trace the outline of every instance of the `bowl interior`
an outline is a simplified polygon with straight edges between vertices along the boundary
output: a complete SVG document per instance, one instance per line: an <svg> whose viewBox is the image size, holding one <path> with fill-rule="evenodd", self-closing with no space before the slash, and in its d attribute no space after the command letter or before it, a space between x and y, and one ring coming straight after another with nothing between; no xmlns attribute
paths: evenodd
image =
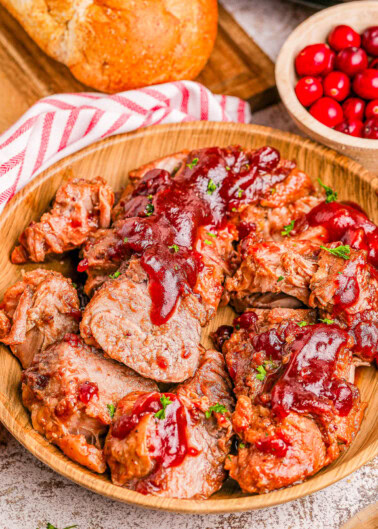
<svg viewBox="0 0 378 529"><path fill-rule="evenodd" d="M36 265L16 266L11 264L9 256L19 234L31 220L36 220L48 206L61 182L68 177L64 170L70 165L76 174L87 178L102 175L116 191L126 184L128 171L155 158L183 149L217 145L239 144L251 149L268 144L280 150L282 157L297 160L299 167L307 172L314 179L320 176L324 182L337 190L341 200L348 199L358 202L374 221L378 223L378 212L376 206L378 184L374 177L356 163L310 141L290 134L258 126L220 123L189 123L177 125L166 125L114 137L95 144L59 162L39 176L16 196L6 208L0 218L0 234L2 242L0 250L0 295L21 276L21 270L35 269ZM194 513L239 511L266 507L292 500L320 489L340 479L366 462L378 452L378 418L375 410L378 400L378 373L372 368L359 368L357 383L364 399L369 403L361 429L350 449L331 465L304 483L263 495L244 495L230 479L221 490L209 500L205 501L163 499L147 496L112 485L107 474L99 476L69 460L57 449L31 428L29 415L22 405L19 391L21 370L18 362L5 346L0 346L0 419L10 431L29 451L56 471L87 488L111 498L151 508ZM207 334L232 318L232 310L224 307L203 332L203 345L211 346ZM60 271L68 275L74 274L73 265L68 254L64 259L52 260L42 266Z"/></svg>

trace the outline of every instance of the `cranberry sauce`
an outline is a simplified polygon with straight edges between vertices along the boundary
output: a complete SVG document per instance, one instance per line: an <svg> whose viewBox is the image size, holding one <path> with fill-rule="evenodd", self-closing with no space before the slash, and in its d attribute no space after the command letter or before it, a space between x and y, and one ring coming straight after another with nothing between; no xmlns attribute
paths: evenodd
<svg viewBox="0 0 378 529"><path fill-rule="evenodd" d="M290 442L286 435L282 431L278 431L274 436L263 437L255 442L255 446L261 451L265 453L269 453L275 455L279 457L283 457L286 455Z"/></svg>
<svg viewBox="0 0 378 529"><path fill-rule="evenodd" d="M211 334L211 337L215 347L218 351L222 351L223 346L226 341L230 338L233 332L233 327L228 325L223 325L217 328L217 330Z"/></svg>
<svg viewBox="0 0 378 529"><path fill-rule="evenodd" d="M310 413L321 416L336 413L341 416L346 416L352 408L356 393L356 388L342 379L336 377L335 373L339 357L348 342L348 332L335 325L318 324L302 328L301 332L289 346L291 353L291 357L285 372L273 389L271 402L274 413L282 419L292 411L299 413Z"/></svg>
<svg viewBox="0 0 378 529"><path fill-rule="evenodd" d="M187 162L172 179L165 170L154 170L146 175L134 192L131 200L136 201L141 195L144 200L138 202L140 208L132 208L137 215L124 220L117 233L121 241L116 251L119 256L124 257L131 251L141 257L141 264L149 277L149 289L152 301L151 320L155 325L161 325L168 321L174 310L179 296L191 292L196 283L198 275L202 268L202 256L196 249L199 228L205 226L216 236L216 230L226 227L229 219L238 208L246 204L254 203L274 185L286 178L292 168L290 164L284 168L279 166L280 156L274 148L265 147L247 154L237 147L225 149L213 147L192 152L188 157Z"/></svg>
<svg viewBox="0 0 378 529"><path fill-rule="evenodd" d="M322 202L308 213L306 217L306 224L310 226L323 226L327 232L327 240L324 242L335 242L340 241L344 244L356 249L363 249L368 251L368 261L378 269L378 227L372 222L368 218L364 212L358 206L351 203L344 203L332 202L330 203Z"/></svg>
<svg viewBox="0 0 378 529"><path fill-rule="evenodd" d="M170 393L163 394L155 392L139 397L135 403L132 411L130 415L122 415L114 424L112 430L112 435L117 438L122 440L138 425L142 417L147 414L155 414L162 409L161 397L164 395L172 402L165 407L164 417L155 419L155 435L151 435L149 450L150 455L156 460L158 467L166 467L178 466L183 460L187 454L192 455L196 455L194 449L188 446L187 431L187 417L186 410L177 396L177 395Z"/></svg>
<svg viewBox="0 0 378 529"><path fill-rule="evenodd" d="M89 381L82 383L79 387L79 400L87 405L89 402L95 395L98 396L99 391L98 387L96 383L88 382Z"/></svg>

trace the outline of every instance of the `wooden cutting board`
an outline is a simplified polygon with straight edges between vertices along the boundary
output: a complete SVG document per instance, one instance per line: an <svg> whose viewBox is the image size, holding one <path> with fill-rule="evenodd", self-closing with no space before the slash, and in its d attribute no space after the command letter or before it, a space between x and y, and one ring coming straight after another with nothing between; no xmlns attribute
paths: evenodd
<svg viewBox="0 0 378 529"><path fill-rule="evenodd" d="M65 66L50 58L39 48L18 23L4 8L0 6L0 133L6 129L14 122L34 103L39 99L54 93L65 92L94 91L76 80ZM238 96L249 101L253 111L275 102L277 96L274 78L274 64L237 23L225 9L220 6L219 29L215 47L206 67L197 79L214 92Z"/></svg>

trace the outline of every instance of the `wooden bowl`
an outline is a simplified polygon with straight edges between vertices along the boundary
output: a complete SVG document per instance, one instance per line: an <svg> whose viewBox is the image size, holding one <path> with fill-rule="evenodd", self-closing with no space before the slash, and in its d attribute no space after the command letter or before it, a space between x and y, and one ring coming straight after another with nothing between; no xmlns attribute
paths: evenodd
<svg viewBox="0 0 378 529"><path fill-rule="evenodd" d="M282 101L288 112L299 128L312 138L356 160L373 172L378 173L378 140L359 138L353 137L334 130L324 125L314 118L298 100L294 90L295 84L299 78L295 72L294 61L296 56L306 45L325 42L330 31L339 24L351 25L358 32L362 32L366 27L378 22L378 2L366 1L356 1L334 6L323 10L308 18L293 31L283 45L276 63L275 73L277 87Z"/></svg>
<svg viewBox="0 0 378 529"><path fill-rule="evenodd" d="M101 174L116 191L125 185L128 171L158 157L186 148L194 148L217 145L239 144L251 149L268 144L279 149L283 157L297 160L299 166L315 179L320 176L325 183L333 186L340 194L340 199L351 199L359 203L374 220L378 222L377 200L378 178L370 174L358 164L326 148L298 136L259 126L202 122L160 126L128 134L116 136L97 143L59 162L40 175L26 187L8 204L0 218L0 235L2 243L0 250L0 298L8 286L20 278L22 269L30 270L37 265L16 266L11 263L9 257L18 235L31 220L36 220L48 206L58 187L66 177L64 169L71 165L77 175L88 178ZM186 513L213 513L239 511L262 508L286 502L314 492L331 484L357 469L378 453L378 417L376 411L378 399L378 374L374 368L359 368L357 382L364 400L370 401L361 429L348 451L332 464L305 482L285 489L261 495L242 494L233 480L226 482L222 490L207 501L165 499L143 495L111 484L108 473L100 477L66 458L60 451L32 429L29 414L22 404L20 394L20 365L5 346L0 346L0 419L13 435L36 457L64 476L85 487L110 498L146 507ZM228 307L220 310L203 334L203 345L211 346L207 334L221 324L232 321L232 311ZM73 273L73 265L68 257L62 260L52 261L42 266L69 274Z"/></svg>

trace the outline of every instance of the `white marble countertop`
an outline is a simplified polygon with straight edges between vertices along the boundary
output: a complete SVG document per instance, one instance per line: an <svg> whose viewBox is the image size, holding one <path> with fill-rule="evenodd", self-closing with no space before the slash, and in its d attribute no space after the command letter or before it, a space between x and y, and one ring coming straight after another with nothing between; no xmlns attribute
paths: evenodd
<svg viewBox="0 0 378 529"><path fill-rule="evenodd" d="M378 458L347 478L320 492L290 503L267 509L247 513L222 515L179 515L144 510L109 500L83 489L57 474L33 457L0 425L0 529L45 529L47 521L59 529L75 524L81 529L238 529L337 529L359 510L376 500L378 496ZM223 4L233 13L238 21L274 61L283 42L292 29L312 13L311 9L281 0L222 0ZM298 132L281 105L275 105L254 115L253 122L287 130Z"/></svg>

